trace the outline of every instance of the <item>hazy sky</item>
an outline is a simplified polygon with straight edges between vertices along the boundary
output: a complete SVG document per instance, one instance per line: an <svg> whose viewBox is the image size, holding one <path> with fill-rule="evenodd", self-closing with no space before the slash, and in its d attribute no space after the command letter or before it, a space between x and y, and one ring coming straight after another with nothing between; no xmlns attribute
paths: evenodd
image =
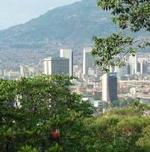
<svg viewBox="0 0 150 152"><path fill-rule="evenodd" d="M0 29L4 29L17 24L26 22L27 21L33 18L37 17L51 9L62 5L66 5L80 0L0 0Z"/></svg>

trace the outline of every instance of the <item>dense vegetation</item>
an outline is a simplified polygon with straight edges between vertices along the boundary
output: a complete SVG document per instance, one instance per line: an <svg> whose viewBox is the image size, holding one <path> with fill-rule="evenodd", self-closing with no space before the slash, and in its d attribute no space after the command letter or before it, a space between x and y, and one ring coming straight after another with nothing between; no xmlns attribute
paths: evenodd
<svg viewBox="0 0 150 152"><path fill-rule="evenodd" d="M0 80L0 150L3 152L59 152L81 152L79 151L88 152L127 152L125 151L134 152L148 152L150 145L149 140L150 136L149 132L150 128L150 117L143 115L143 112L149 108L137 103L125 108L118 110L112 110L95 118L92 114L93 112L93 107L88 103L83 102L80 96L74 93L70 92L70 87L71 83L70 78L61 76L39 76L34 78L22 79L18 81ZM56 130L59 130L59 139L52 138L52 132Z"/></svg>
<svg viewBox="0 0 150 152"><path fill-rule="evenodd" d="M94 40L94 44L92 52L92 54L95 58L96 59L96 63L101 69L101 70L106 72L109 71L110 67L114 67L116 66L121 67L124 63L124 58L129 54L135 54L136 50L132 45L133 45L133 38L130 37L125 35L122 35L114 33L108 37L104 38L100 37L95 37Z"/></svg>
<svg viewBox="0 0 150 152"><path fill-rule="evenodd" d="M142 29L149 31L150 31L150 5L149 0L106 0L98 0L98 6L105 10L110 10L111 12L114 16L113 21L119 25L122 29L128 28L132 30L133 31L138 31Z"/></svg>
<svg viewBox="0 0 150 152"><path fill-rule="evenodd" d="M50 77L43 76L34 78L24 79L18 81L14 81L0 80L0 105L1 103L0 112L0 149L5 152L6 151L10 152L17 151L23 146L26 145L32 146L38 149L39 147L44 150L53 147L52 145L56 143L51 142L49 138L52 131L56 129L61 129L62 142L66 142L66 144L62 143L65 147L62 148L65 149L70 146L74 147L74 143L76 146L76 139L80 134L76 132L77 127L82 125L82 121L83 116L87 117L91 115L91 110L87 103L82 102L79 96L69 91L70 81L68 77L60 77L62 76ZM69 138L74 137L71 139Z"/></svg>
<svg viewBox="0 0 150 152"><path fill-rule="evenodd" d="M104 10L109 11L113 15L113 19L112 21L119 26L122 31L122 33L114 33L111 35L105 38L101 36L102 37L95 37L94 40L94 44L92 54L96 57L97 61L97 64L104 72L108 72L111 66L112 67L116 66L120 66L122 65L121 61L123 61L125 56L130 55L130 54L134 55L136 51L140 46L145 47L150 45L150 42L146 40L139 40L142 42L138 42L132 38L130 36L129 32L125 31L125 32L122 30L127 29L131 32L136 32L141 30L145 31L144 30L148 33L150 30L150 5L149 0L102 0L98 0L98 7L99 7Z"/></svg>

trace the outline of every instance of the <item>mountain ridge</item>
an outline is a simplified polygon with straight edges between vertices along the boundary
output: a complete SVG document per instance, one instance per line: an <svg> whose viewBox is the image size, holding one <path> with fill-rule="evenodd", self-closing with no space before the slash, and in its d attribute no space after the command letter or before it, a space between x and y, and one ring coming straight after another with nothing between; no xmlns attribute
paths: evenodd
<svg viewBox="0 0 150 152"><path fill-rule="evenodd" d="M54 48L56 45L72 47L86 45L91 43L92 37L96 35L105 35L114 31L115 28L111 22L110 15L96 7L96 0L83 0L69 5L56 8L51 10L37 18L31 20L24 24L17 25L6 30L0 31L0 46L4 45L5 46L16 48L32 48L44 47L48 45L53 45Z"/></svg>

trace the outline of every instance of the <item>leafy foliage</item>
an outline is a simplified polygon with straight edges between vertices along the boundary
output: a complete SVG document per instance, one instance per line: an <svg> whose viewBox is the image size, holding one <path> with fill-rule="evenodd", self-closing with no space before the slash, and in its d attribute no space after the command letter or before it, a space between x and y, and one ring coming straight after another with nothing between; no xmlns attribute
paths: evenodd
<svg viewBox="0 0 150 152"><path fill-rule="evenodd" d="M92 107L87 103L83 102L79 96L71 92L69 88L71 84L70 78L62 76L40 76L33 78L23 79L18 81L0 80L0 101L1 105L0 110L0 151L5 152L78 152L82 151L87 152L127 152L125 151L134 152L142 152L148 150L150 146L149 141L149 132L150 120L149 116L144 116L143 114L144 110L149 110L149 107L140 104L136 102L128 107L117 110L112 110L100 116L96 117L92 117ZM60 137L57 141L50 138L51 132L55 129L60 129Z"/></svg>
<svg viewBox="0 0 150 152"><path fill-rule="evenodd" d="M105 38L101 38L95 37L94 40L94 44L92 52L92 55L95 56L97 65L103 70L101 71L109 71L110 67L120 66L119 67L124 63L121 62L125 56L126 54L131 53L134 55L135 51L132 46L133 42L133 39L129 37L123 35L117 34L113 34L110 36Z"/></svg>
<svg viewBox="0 0 150 152"><path fill-rule="evenodd" d="M98 6L99 6L105 10L110 10L114 16L114 22L118 24L122 29L129 28L134 31L138 31L143 28L143 29L147 29L145 30L150 31L150 5L149 0L98 0Z"/></svg>
<svg viewBox="0 0 150 152"><path fill-rule="evenodd" d="M138 31L142 29L144 29L148 31L150 31L150 5L149 0L98 0L98 6L105 10L110 11L113 15L114 16L113 21L118 24L120 28L124 29L129 28L133 31ZM120 58L120 53L130 54L134 54L132 53L136 51L131 48L130 50L127 49L133 45L133 41L130 37L120 36L116 34L114 34L106 38L95 38L94 40L94 44L93 55L96 55L97 59L97 64L101 67L104 72L108 72L110 66L114 66L115 65L120 66L122 61L121 59L117 59L118 55ZM145 46L149 45L149 42L147 42L141 46ZM142 44L138 44L139 46ZM119 42L118 40L119 37Z"/></svg>
<svg viewBox="0 0 150 152"><path fill-rule="evenodd" d="M137 141L137 145L138 145L143 148L146 152L148 152L150 148L150 125L149 125L145 128L144 129L142 134L143 136Z"/></svg>
<svg viewBox="0 0 150 152"><path fill-rule="evenodd" d="M96 119L88 120L87 123L88 133L89 137L87 142L88 148L92 150L90 151L111 152L127 152L125 151L134 152L142 152L145 150L144 147L138 145L137 142L144 134L146 137L146 139L150 138L149 134L146 134L142 132L149 126L150 122L150 118L142 116L142 114L138 112L140 111L134 109L139 109L143 111L140 104L139 105L135 105L118 110L113 110L104 114L104 115L94 118ZM147 145L149 146L148 140L147 140L145 140L143 145Z"/></svg>
<svg viewBox="0 0 150 152"><path fill-rule="evenodd" d="M90 104L83 102L80 97L76 93L71 93L69 87L71 84L69 77L61 76L54 76L50 77L44 76L39 76L39 77L24 79L18 81L14 81L0 80L0 101L1 105L0 110L0 144L0 149L5 152L6 151L12 152L16 151L21 148L22 151L27 149L31 149L31 147L21 147L24 145L31 145L37 149L41 149L46 150L50 147L55 147L55 143L49 139L51 132L55 129L60 129L63 142L65 138L71 138L76 130L79 130L75 127L82 126L82 118L91 116L92 110ZM59 149L65 149L65 146ZM71 141L68 139L68 143ZM75 141L77 142L75 137Z"/></svg>
<svg viewBox="0 0 150 152"><path fill-rule="evenodd" d="M33 148L30 146L24 146L18 151L21 152L39 152L37 149Z"/></svg>

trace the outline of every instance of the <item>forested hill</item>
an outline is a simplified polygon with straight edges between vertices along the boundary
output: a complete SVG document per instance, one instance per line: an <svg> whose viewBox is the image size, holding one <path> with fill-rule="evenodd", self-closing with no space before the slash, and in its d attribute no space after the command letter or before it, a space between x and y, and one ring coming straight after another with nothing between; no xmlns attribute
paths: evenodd
<svg viewBox="0 0 150 152"><path fill-rule="evenodd" d="M47 45L51 46L54 48L60 46L69 46L73 47L78 45L83 46L87 45L91 42L93 35L105 35L115 30L114 26L111 21L110 14L99 9L96 4L96 0L83 0L73 4L57 8L49 11L45 14L26 23L12 27L6 30L0 31L0 47L5 46L13 48L34 48L43 47Z"/></svg>

